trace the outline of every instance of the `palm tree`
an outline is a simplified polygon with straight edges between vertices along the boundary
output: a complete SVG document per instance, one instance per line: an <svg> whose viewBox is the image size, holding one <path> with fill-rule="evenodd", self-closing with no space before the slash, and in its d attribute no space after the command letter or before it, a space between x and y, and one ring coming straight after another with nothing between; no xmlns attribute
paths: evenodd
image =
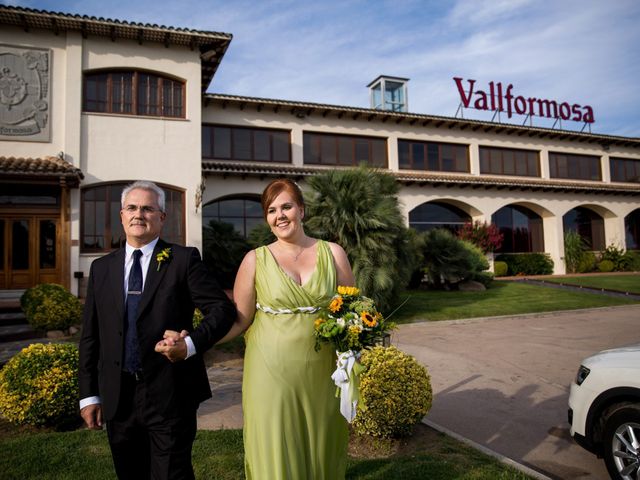
<svg viewBox="0 0 640 480"><path fill-rule="evenodd" d="M355 275L357 285L364 294L374 299L382 311L388 311L393 305L400 290L405 287L417 262L417 249L413 247L410 234L404 224L397 197L399 188L393 176L383 172L363 167L355 169L330 171L311 177L308 182L313 191L307 193L307 217L306 226L311 234L340 244L347 253Z"/></svg>

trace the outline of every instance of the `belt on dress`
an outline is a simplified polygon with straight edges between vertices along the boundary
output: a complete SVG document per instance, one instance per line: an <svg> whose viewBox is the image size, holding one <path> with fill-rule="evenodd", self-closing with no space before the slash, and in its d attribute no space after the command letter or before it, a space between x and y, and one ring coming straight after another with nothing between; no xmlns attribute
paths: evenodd
<svg viewBox="0 0 640 480"><path fill-rule="evenodd" d="M266 306L262 305L257 302L256 304L256 308L266 313L273 314L292 314L303 313L310 314L315 313L321 310L323 308L319 307L308 306L302 307L295 307L291 309L284 308L280 309L276 309Z"/></svg>

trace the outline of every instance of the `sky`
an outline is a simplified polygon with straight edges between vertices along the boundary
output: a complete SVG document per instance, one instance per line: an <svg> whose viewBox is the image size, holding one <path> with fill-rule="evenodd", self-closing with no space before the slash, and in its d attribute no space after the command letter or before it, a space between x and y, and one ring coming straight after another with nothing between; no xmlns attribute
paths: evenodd
<svg viewBox="0 0 640 480"><path fill-rule="evenodd" d="M408 78L408 110L413 113L491 120L492 114L478 109L458 109L461 100L453 77L476 80L475 89L488 90L491 81L513 86L513 94L591 107L595 116L590 132L640 138L640 0L274 0L270 1L250 0L0 0L2 4L45 10L192 29L230 33L234 36L208 91L215 93L369 108L368 84L381 74ZM582 122L562 121L561 129L590 131ZM500 121L530 125L526 117L501 115ZM533 126L553 127L553 121L535 116Z"/></svg>

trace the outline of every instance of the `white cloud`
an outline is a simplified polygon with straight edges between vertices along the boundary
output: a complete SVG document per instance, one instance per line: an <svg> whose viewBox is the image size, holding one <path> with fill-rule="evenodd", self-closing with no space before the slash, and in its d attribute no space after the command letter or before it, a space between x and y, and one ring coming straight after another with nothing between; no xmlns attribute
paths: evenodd
<svg viewBox="0 0 640 480"><path fill-rule="evenodd" d="M434 0L291 0L257 1L188 0L174 1L87 0L77 1L24 0L16 3L27 7L231 33L234 38L211 86L212 91L243 95L361 106L368 106L367 84L380 74L409 77L409 101L411 111L452 116L460 102L452 76L476 79L485 84L491 80L514 84L515 89L525 95L593 105L596 115L594 130L600 133L640 136L640 97L636 82L640 75L640 2L629 0L610 2L590 0L460 0L449 2ZM581 125L567 124L563 128L579 129ZM466 116L473 117L477 112L468 111Z"/></svg>

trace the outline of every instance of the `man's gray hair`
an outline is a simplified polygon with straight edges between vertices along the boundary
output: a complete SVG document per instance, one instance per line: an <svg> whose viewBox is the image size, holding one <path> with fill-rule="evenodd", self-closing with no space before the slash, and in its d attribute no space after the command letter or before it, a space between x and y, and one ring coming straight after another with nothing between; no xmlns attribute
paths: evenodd
<svg viewBox="0 0 640 480"><path fill-rule="evenodd" d="M126 197L132 190L136 189L140 189L154 192L157 197L158 206L161 212L165 212L165 194L164 190L154 183L149 181L138 180L128 185L123 189L121 197L121 208L125 208L125 201Z"/></svg>

